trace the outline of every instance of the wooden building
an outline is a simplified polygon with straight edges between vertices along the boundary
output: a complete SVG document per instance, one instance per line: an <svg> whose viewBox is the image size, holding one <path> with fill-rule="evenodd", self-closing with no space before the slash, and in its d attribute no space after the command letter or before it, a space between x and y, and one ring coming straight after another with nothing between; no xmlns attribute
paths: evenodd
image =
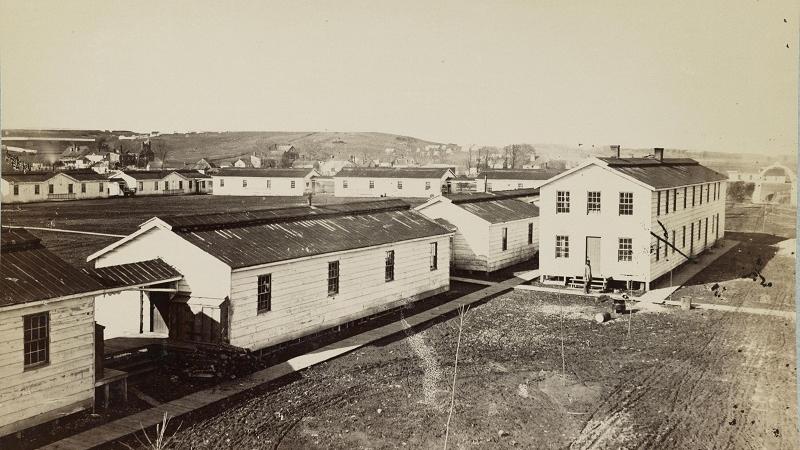
<svg viewBox="0 0 800 450"><path fill-rule="evenodd" d="M517 189L539 188L545 181L564 171L557 169L488 169L479 173L475 179L476 187L476 192L486 192Z"/></svg>
<svg viewBox="0 0 800 450"><path fill-rule="evenodd" d="M312 168L223 168L213 175L214 188L213 195L262 196L301 196L313 191L315 177L319 176L318 172Z"/></svg>
<svg viewBox="0 0 800 450"><path fill-rule="evenodd" d="M452 233L434 221L410 209L408 204L395 200L315 207L302 207L230 213L154 218L141 225L139 230L90 256L97 268L160 258L184 275L177 288L183 294L168 301L172 303L164 320L169 326L169 336L182 339L203 339L192 326L201 310L207 319L216 321L220 340L248 349L259 349L295 339L449 290L449 239Z"/></svg>
<svg viewBox="0 0 800 450"><path fill-rule="evenodd" d="M443 219L456 227L457 231L454 237L452 261L455 268L463 270L490 272L532 259L538 251L539 243L539 209L534 205L518 199L513 196L497 196L490 193L473 193L471 194L456 194L436 197L417 207L417 211L433 219Z"/></svg>
<svg viewBox="0 0 800 450"><path fill-rule="evenodd" d="M0 187L2 203L20 203L100 198L105 198L109 197L108 182L105 176L101 175L90 169L56 172L2 173Z"/></svg>
<svg viewBox="0 0 800 450"><path fill-rule="evenodd" d="M618 153L613 157L594 158L549 180L540 187L541 233L540 269L543 280L583 285L585 260L590 261L594 287L600 287L611 281L649 288L649 284L712 245L724 236L726 177L690 159L669 159L663 157L663 149L656 149L654 157L645 158L620 158Z"/></svg>
<svg viewBox="0 0 800 450"><path fill-rule="evenodd" d="M185 170L141 170L119 171L110 176L109 180L120 180L125 182L129 189L136 189L136 195L178 195L211 193L213 189L212 177L195 170L187 169Z"/></svg>
<svg viewBox="0 0 800 450"><path fill-rule="evenodd" d="M334 176L335 196L340 197L385 197L430 198L448 192L448 181L456 176L450 168L378 168L356 167L344 167Z"/></svg>

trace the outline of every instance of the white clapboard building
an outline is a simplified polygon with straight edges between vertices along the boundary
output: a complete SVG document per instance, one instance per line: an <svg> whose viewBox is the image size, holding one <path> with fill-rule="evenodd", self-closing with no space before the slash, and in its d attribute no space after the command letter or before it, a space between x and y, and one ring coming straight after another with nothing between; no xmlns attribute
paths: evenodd
<svg viewBox="0 0 800 450"><path fill-rule="evenodd" d="M301 207L231 213L155 218L142 224L139 230L90 256L97 268L160 258L183 275L177 289L184 294L168 301L179 302L188 308L159 308L168 315L162 319L168 324L192 322L194 318L168 317L175 314L192 314L204 310L207 317L218 321L225 342L249 349L259 349L302 337L449 290L449 243L452 232L397 199L320 207ZM191 331L169 329L169 337L192 339Z"/></svg>
<svg viewBox="0 0 800 450"><path fill-rule="evenodd" d="M320 175L314 168L223 168L213 175L214 195L261 196L301 196L314 190L314 179Z"/></svg>
<svg viewBox="0 0 800 450"><path fill-rule="evenodd" d="M512 194L507 196L495 195L488 193L473 193L471 194L456 194L436 197L417 207L416 210L433 219L444 219L457 229L453 242L452 264L455 268L463 270L490 272L532 259L536 255L539 245L539 210L537 206L519 199Z"/></svg>
<svg viewBox="0 0 800 450"><path fill-rule="evenodd" d="M108 181L105 176L101 175L90 169L54 172L3 173L0 177L0 203L20 203L69 200L104 198L109 197Z"/></svg>
<svg viewBox="0 0 800 450"><path fill-rule="evenodd" d="M479 173L475 179L476 187L476 192L486 192L506 190L538 188L546 181L564 171L557 169L488 169Z"/></svg>
<svg viewBox="0 0 800 450"><path fill-rule="evenodd" d="M334 177L335 197L383 197L430 198L448 192L448 180L455 177L451 168L387 168L343 167Z"/></svg>
<svg viewBox="0 0 800 450"><path fill-rule="evenodd" d="M589 259L594 288L611 282L649 289L650 283L715 243L724 236L726 176L705 167L691 159L665 159L663 149L656 149L653 157L637 158L605 157L594 158L549 180L540 187L540 269L543 280L583 286L585 263Z"/></svg>

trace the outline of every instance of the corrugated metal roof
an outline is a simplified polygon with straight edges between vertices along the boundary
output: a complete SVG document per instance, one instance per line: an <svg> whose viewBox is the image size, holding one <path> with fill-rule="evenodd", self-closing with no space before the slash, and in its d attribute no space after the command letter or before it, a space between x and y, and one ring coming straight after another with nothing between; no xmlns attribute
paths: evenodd
<svg viewBox="0 0 800 450"><path fill-rule="evenodd" d="M115 288L129 286L135 286L152 284L182 277L180 273L161 259L157 259L93 269L84 269L85 273L99 282L106 288Z"/></svg>
<svg viewBox="0 0 800 450"><path fill-rule="evenodd" d="M334 177L373 178L441 178L451 169L447 168L393 168L343 167Z"/></svg>
<svg viewBox="0 0 800 450"><path fill-rule="evenodd" d="M0 232L3 236L0 261L0 307L56 298L102 290L103 286L100 283L66 262L42 246L36 237L25 230L3 228Z"/></svg>
<svg viewBox="0 0 800 450"><path fill-rule="evenodd" d="M443 195L455 203L466 201L470 201L484 199L504 199L526 197L539 195L539 188L527 188L525 189L503 190L499 191L481 192L471 192L448 194Z"/></svg>
<svg viewBox="0 0 800 450"><path fill-rule="evenodd" d="M599 159L607 164L609 168L631 177L643 183L656 189L662 189L727 180L727 176L701 165L697 161L687 158L666 158L662 161L652 158L617 158L605 157Z"/></svg>
<svg viewBox="0 0 800 450"><path fill-rule="evenodd" d="M364 206L346 208L338 206L339 210L320 208L288 208L258 211L242 214L228 214L229 220L224 221L221 215L171 218L164 221L173 225L173 231L188 241L234 268L239 268L334 252L368 247L426 237L448 234L449 230L395 200L384 202L360 202Z"/></svg>
<svg viewBox="0 0 800 450"><path fill-rule="evenodd" d="M463 209L493 224L526 219L534 218L539 216L539 207L520 200L507 198L506 199L476 198L474 199L465 199L453 201L453 204L457 205Z"/></svg>
<svg viewBox="0 0 800 450"><path fill-rule="evenodd" d="M281 178L303 178L313 171L309 168L239 168L231 167L229 168L223 168L214 176L258 177Z"/></svg>
<svg viewBox="0 0 800 450"><path fill-rule="evenodd" d="M503 190L493 191L493 194L498 198L514 198L535 196L539 195L539 188L522 188L524 189Z"/></svg>
<svg viewBox="0 0 800 450"><path fill-rule="evenodd" d="M500 179L523 180L546 180L563 172L565 170L555 169L496 169L492 170L486 170L478 174L477 178Z"/></svg>

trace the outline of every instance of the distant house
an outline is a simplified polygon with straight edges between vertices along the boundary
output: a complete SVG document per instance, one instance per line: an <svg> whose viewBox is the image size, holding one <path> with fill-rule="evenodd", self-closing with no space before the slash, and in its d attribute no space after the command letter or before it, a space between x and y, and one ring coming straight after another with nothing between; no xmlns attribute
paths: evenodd
<svg viewBox="0 0 800 450"><path fill-rule="evenodd" d="M107 178L90 169L85 170L79 170L55 172L3 173L0 179L0 192L3 203L19 203L100 198L105 198L109 196Z"/></svg>
<svg viewBox="0 0 800 450"><path fill-rule="evenodd" d="M223 168L213 175L214 195L277 196L301 196L313 190L313 179L320 175L316 170L307 168L291 169L279 169L275 168L253 169Z"/></svg>
<svg viewBox="0 0 800 450"><path fill-rule="evenodd" d="M357 165L350 161L344 160L328 159L330 160L325 160L319 163L319 169L320 173L324 176L333 176L337 174L340 170L346 167L354 167Z"/></svg>
<svg viewBox="0 0 800 450"><path fill-rule="evenodd" d="M235 346L256 350L297 339L449 290L449 268L447 262L451 232L434 221L412 210L401 200L319 207L301 207L229 213L153 218L140 226L139 230L90 256L98 270L108 265L132 263L160 258L184 276L178 288L185 294L169 302L164 321L169 327L169 336L178 339L201 340L190 325L198 311L205 311L205 319L215 321L223 341Z"/></svg>
<svg viewBox="0 0 800 450"><path fill-rule="evenodd" d="M317 161L313 160L297 159L292 164L292 168L315 169L321 164Z"/></svg>
<svg viewBox="0 0 800 450"><path fill-rule="evenodd" d="M456 176L450 168L382 168L344 167L334 176L335 188L335 196L340 197L406 197L429 198L448 192L448 180Z"/></svg>
<svg viewBox="0 0 800 450"><path fill-rule="evenodd" d="M797 206L797 186L795 173L787 167L781 164L774 164L760 171L755 181L755 185L752 197L753 203L787 203L793 206Z"/></svg>
<svg viewBox="0 0 800 450"><path fill-rule="evenodd" d="M476 191L483 192L498 190L537 188L542 185L545 181L564 171L557 169L489 169L479 173L476 178Z"/></svg>
<svg viewBox="0 0 800 450"><path fill-rule="evenodd" d="M244 160L243 158L240 158L233 162L233 167L239 168L243 168L252 167L252 166L249 162Z"/></svg>
<svg viewBox="0 0 800 450"><path fill-rule="evenodd" d="M593 288L605 286L609 283L614 287L649 288L651 282L668 273L712 245L724 236L726 177L688 158L664 158L663 149L657 148L654 156L646 158L621 158L618 151L614 157L591 158L581 165L547 180L540 188L541 231L540 270L543 280L570 284L580 288L589 282ZM591 266L592 280L584 280L584 268L587 259Z"/></svg>
<svg viewBox="0 0 800 450"><path fill-rule="evenodd" d="M192 169L199 171L206 174L210 170L218 168L216 164L205 159L206 158L202 158L192 166Z"/></svg>
<svg viewBox="0 0 800 450"><path fill-rule="evenodd" d="M502 197L487 193L439 195L414 209L432 219L443 219L457 228L452 247L452 261L455 268L472 271L491 272L532 259L538 251L539 243L539 207L512 197Z"/></svg>

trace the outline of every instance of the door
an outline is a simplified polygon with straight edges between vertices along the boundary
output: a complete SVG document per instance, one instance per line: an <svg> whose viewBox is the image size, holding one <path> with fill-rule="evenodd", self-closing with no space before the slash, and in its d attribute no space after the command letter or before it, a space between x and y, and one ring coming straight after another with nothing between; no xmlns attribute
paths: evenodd
<svg viewBox="0 0 800 450"><path fill-rule="evenodd" d="M591 269L592 277L596 277L602 275L601 260L601 237L596 237L586 236L586 259L589 260Z"/></svg>

